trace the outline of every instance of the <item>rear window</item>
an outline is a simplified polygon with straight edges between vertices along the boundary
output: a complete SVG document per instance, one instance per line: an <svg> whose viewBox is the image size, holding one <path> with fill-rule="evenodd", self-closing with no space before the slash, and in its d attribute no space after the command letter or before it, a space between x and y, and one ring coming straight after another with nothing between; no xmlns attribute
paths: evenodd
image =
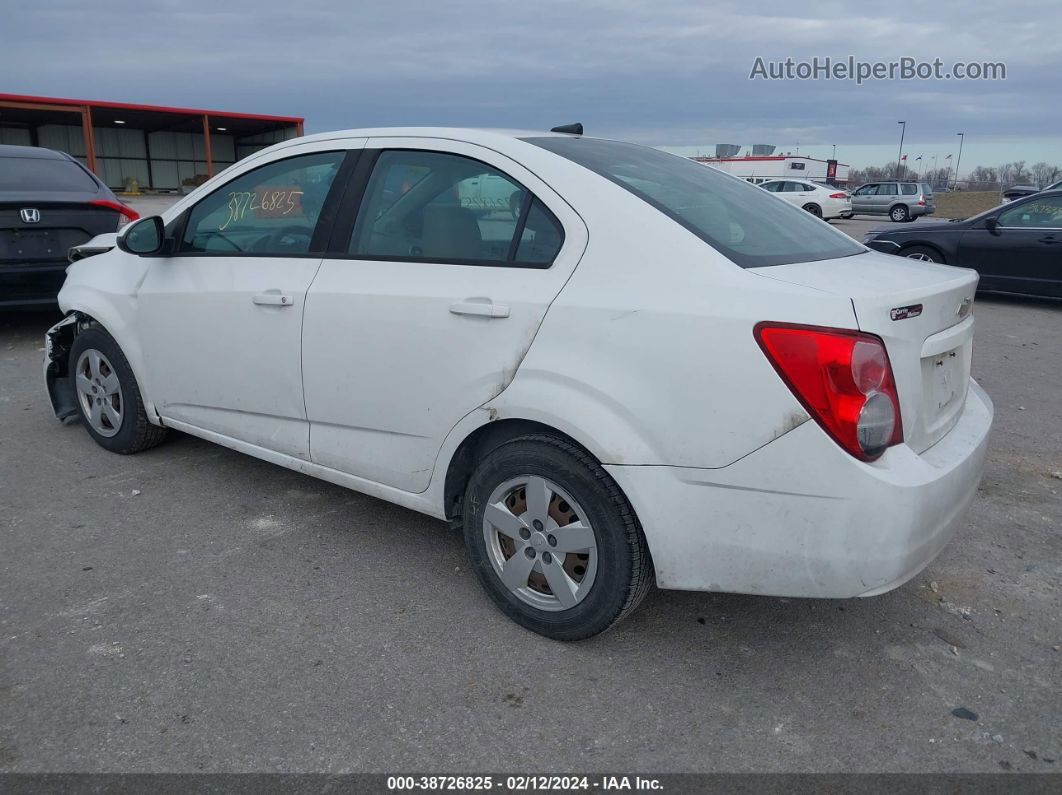
<svg viewBox="0 0 1062 795"><path fill-rule="evenodd" d="M846 236L796 206L766 196L764 190L694 161L644 146L598 139L560 136L524 139L589 169L627 190L681 225L741 267L761 267L836 258L864 253L865 249Z"/></svg>
<svg viewBox="0 0 1062 795"><path fill-rule="evenodd" d="M11 192L51 191L66 192L98 192L98 185L79 165L71 161L59 159L5 157L0 160L0 191Z"/></svg>

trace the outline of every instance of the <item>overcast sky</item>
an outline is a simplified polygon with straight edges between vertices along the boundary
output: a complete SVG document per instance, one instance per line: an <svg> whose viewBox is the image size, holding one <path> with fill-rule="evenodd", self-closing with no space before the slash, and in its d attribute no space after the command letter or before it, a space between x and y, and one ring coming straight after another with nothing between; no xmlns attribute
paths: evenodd
<svg viewBox="0 0 1062 795"><path fill-rule="evenodd" d="M1018 159L1062 161L1062 5L1055 0L980 5L972 2L852 3L839 1L702 3L672 0L601 2L518 0L412 2L408 0L171 1L37 0L6 4L0 35L0 91L303 116L308 132L350 127L412 124L544 128L579 119L591 133L662 146L707 151L718 142L777 144L781 149L828 157L834 143L840 160L859 166L896 158L901 118L906 122L909 158L956 153L956 131L967 133L963 167ZM1006 62L1008 79L1001 81L786 81L748 80L755 59L849 57L889 61L908 55L922 60Z"/></svg>

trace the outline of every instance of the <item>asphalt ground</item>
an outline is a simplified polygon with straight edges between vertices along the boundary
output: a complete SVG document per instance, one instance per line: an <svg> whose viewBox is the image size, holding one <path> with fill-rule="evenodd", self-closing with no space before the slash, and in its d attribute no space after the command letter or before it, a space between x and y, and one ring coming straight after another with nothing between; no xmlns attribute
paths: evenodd
<svg viewBox="0 0 1062 795"><path fill-rule="evenodd" d="M43 331L58 317L50 313L0 315L0 771L134 771L524 772L879 771L1055 772L1062 768L1060 581L1062 577L1062 303L1009 297L978 299L974 374L995 400L996 421L984 480L963 528L925 572L890 594L864 600L828 601L657 591L617 629L584 643L562 644L528 633L502 616L482 593L467 566L460 536L438 521L180 434L141 456L118 457L96 446L81 427L60 425L51 415L42 382ZM837 222L855 237L887 220Z"/></svg>

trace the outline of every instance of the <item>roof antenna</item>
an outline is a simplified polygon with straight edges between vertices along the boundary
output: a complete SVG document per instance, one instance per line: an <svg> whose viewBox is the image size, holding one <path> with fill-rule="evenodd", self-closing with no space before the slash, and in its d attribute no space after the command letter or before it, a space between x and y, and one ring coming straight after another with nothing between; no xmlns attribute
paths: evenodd
<svg viewBox="0 0 1062 795"><path fill-rule="evenodd" d="M576 122L551 128L550 132L571 134L580 136L583 135L583 127L582 123Z"/></svg>

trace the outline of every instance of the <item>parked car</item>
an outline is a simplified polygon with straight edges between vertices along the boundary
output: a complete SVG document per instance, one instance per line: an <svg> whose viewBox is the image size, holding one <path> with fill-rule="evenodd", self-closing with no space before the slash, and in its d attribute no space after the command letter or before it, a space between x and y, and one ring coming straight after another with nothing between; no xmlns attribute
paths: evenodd
<svg viewBox="0 0 1062 795"><path fill-rule="evenodd" d="M838 218L850 218L852 214L851 196L846 191L808 181L786 179L788 180L773 180L762 183L760 187L820 218L827 220Z"/></svg>
<svg viewBox="0 0 1062 795"><path fill-rule="evenodd" d="M924 215L931 215L935 209L933 190L929 183L886 181L865 184L852 192L852 214L868 214L887 215L895 222L906 222Z"/></svg>
<svg viewBox="0 0 1062 795"><path fill-rule="evenodd" d="M1004 190L1002 194L1003 202L1008 202L1043 191L1062 190L1062 179L1041 189L1034 186L1013 186Z"/></svg>
<svg viewBox="0 0 1062 795"><path fill-rule="evenodd" d="M959 265L979 271L981 289L1047 296L1062 296L1062 189L1037 193L994 208L972 217L947 223L917 224L894 230L875 230L866 234L864 242L873 249L921 261Z"/></svg>
<svg viewBox="0 0 1062 795"><path fill-rule="evenodd" d="M37 147L0 145L0 310L54 305L64 277L69 249L105 232L114 232L122 221L139 218L136 212L122 204L104 184L72 157L64 153Z"/></svg>
<svg viewBox="0 0 1062 795"><path fill-rule="evenodd" d="M45 379L58 418L78 417L102 448L124 454L148 449L176 429L462 526L474 572L500 610L524 626L555 639L582 639L606 629L634 610L654 581L663 588L839 598L881 594L913 577L948 543L978 486L993 411L990 400L970 378L975 272L886 257L740 179L651 148L575 135L418 128L352 131L293 139L244 158L165 212L124 228L111 250L72 263L59 300L67 317L46 334ZM478 214L460 203L463 183L488 176L504 179L521 197L519 213ZM419 172L396 190L391 173ZM114 243L113 236L90 244L97 251Z"/></svg>

